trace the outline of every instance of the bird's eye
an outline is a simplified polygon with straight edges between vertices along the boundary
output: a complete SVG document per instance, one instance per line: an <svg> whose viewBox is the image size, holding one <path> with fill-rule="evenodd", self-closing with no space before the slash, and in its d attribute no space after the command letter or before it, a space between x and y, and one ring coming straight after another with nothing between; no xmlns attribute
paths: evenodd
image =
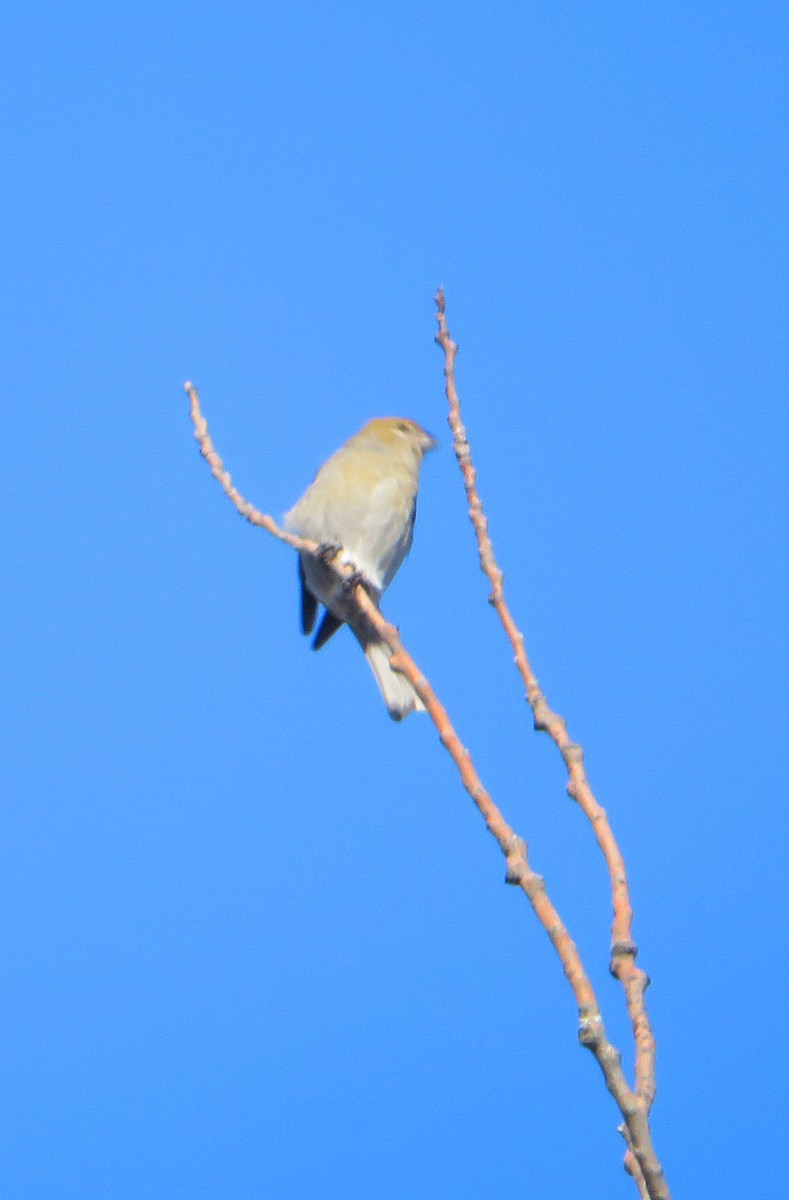
<svg viewBox="0 0 789 1200"><path fill-rule="evenodd" d="M408 427L407 423L401 421L397 423L397 429L402 432L408 432Z"/></svg>

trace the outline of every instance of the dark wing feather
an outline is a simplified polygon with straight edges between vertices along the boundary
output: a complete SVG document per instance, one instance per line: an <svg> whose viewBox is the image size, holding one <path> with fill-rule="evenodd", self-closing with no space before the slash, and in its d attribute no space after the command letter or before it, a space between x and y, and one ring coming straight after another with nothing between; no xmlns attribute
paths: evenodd
<svg viewBox="0 0 789 1200"><path fill-rule="evenodd" d="M298 570L300 586L300 601L301 623L302 632L306 635L310 634L314 626L317 614L318 603L315 597L309 590L307 586L301 556L298 560Z"/></svg>
<svg viewBox="0 0 789 1200"><path fill-rule="evenodd" d="M312 646L313 650L319 650L333 635L344 623L327 609L323 616Z"/></svg>

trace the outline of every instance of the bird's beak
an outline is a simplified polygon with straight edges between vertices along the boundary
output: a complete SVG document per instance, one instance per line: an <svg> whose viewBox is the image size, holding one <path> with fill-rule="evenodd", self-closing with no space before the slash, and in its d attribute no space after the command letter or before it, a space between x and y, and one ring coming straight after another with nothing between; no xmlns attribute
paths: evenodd
<svg viewBox="0 0 789 1200"><path fill-rule="evenodd" d="M426 431L423 429L423 439L421 443L423 453L427 453L438 448L439 444L438 440Z"/></svg>

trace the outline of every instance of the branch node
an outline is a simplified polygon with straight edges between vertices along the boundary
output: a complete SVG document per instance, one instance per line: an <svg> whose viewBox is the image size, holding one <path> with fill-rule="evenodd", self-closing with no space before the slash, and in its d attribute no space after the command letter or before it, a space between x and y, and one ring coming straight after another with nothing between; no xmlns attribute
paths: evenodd
<svg viewBox="0 0 789 1200"><path fill-rule="evenodd" d="M583 747L577 743L570 742L561 749L562 756L567 765L582 765L584 760L584 754Z"/></svg>
<svg viewBox="0 0 789 1200"><path fill-rule="evenodd" d="M501 848L505 855L507 863L505 882L510 885L521 886L529 875L534 878L528 864L528 846L524 839L515 834L511 834L501 840Z"/></svg>
<svg viewBox="0 0 789 1200"><path fill-rule="evenodd" d="M597 1011L582 1016L579 1022L578 1037L580 1044L589 1049L594 1049L599 1043L603 1035L603 1026L601 1014Z"/></svg>
<svg viewBox="0 0 789 1200"><path fill-rule="evenodd" d="M547 733L556 740L551 727L552 720L555 720L555 715L550 708L544 695L530 680L526 679L527 689L527 698L533 713L533 724L535 731Z"/></svg>
<svg viewBox="0 0 789 1200"><path fill-rule="evenodd" d="M635 960L638 952L637 944L631 940L620 940L613 943L611 947L611 955L612 961L617 959L628 958Z"/></svg>

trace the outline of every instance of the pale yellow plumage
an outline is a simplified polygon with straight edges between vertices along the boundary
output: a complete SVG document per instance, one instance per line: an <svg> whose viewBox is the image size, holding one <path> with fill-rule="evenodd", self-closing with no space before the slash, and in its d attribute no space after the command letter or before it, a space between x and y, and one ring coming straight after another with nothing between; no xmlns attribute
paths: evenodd
<svg viewBox="0 0 789 1200"><path fill-rule="evenodd" d="M369 422L324 463L307 491L284 518L289 529L324 546L342 547L342 561L352 563L363 577L369 594L377 604L411 548L420 470L424 454L435 447L436 441L415 422L402 418L378 418ZM398 721L410 712L424 708L409 681L389 667L390 650L361 617L348 591L319 557L300 554L299 567L302 592L302 626L305 633L312 632L319 602L327 608L313 645L318 650L346 620L362 646L391 716Z"/></svg>

